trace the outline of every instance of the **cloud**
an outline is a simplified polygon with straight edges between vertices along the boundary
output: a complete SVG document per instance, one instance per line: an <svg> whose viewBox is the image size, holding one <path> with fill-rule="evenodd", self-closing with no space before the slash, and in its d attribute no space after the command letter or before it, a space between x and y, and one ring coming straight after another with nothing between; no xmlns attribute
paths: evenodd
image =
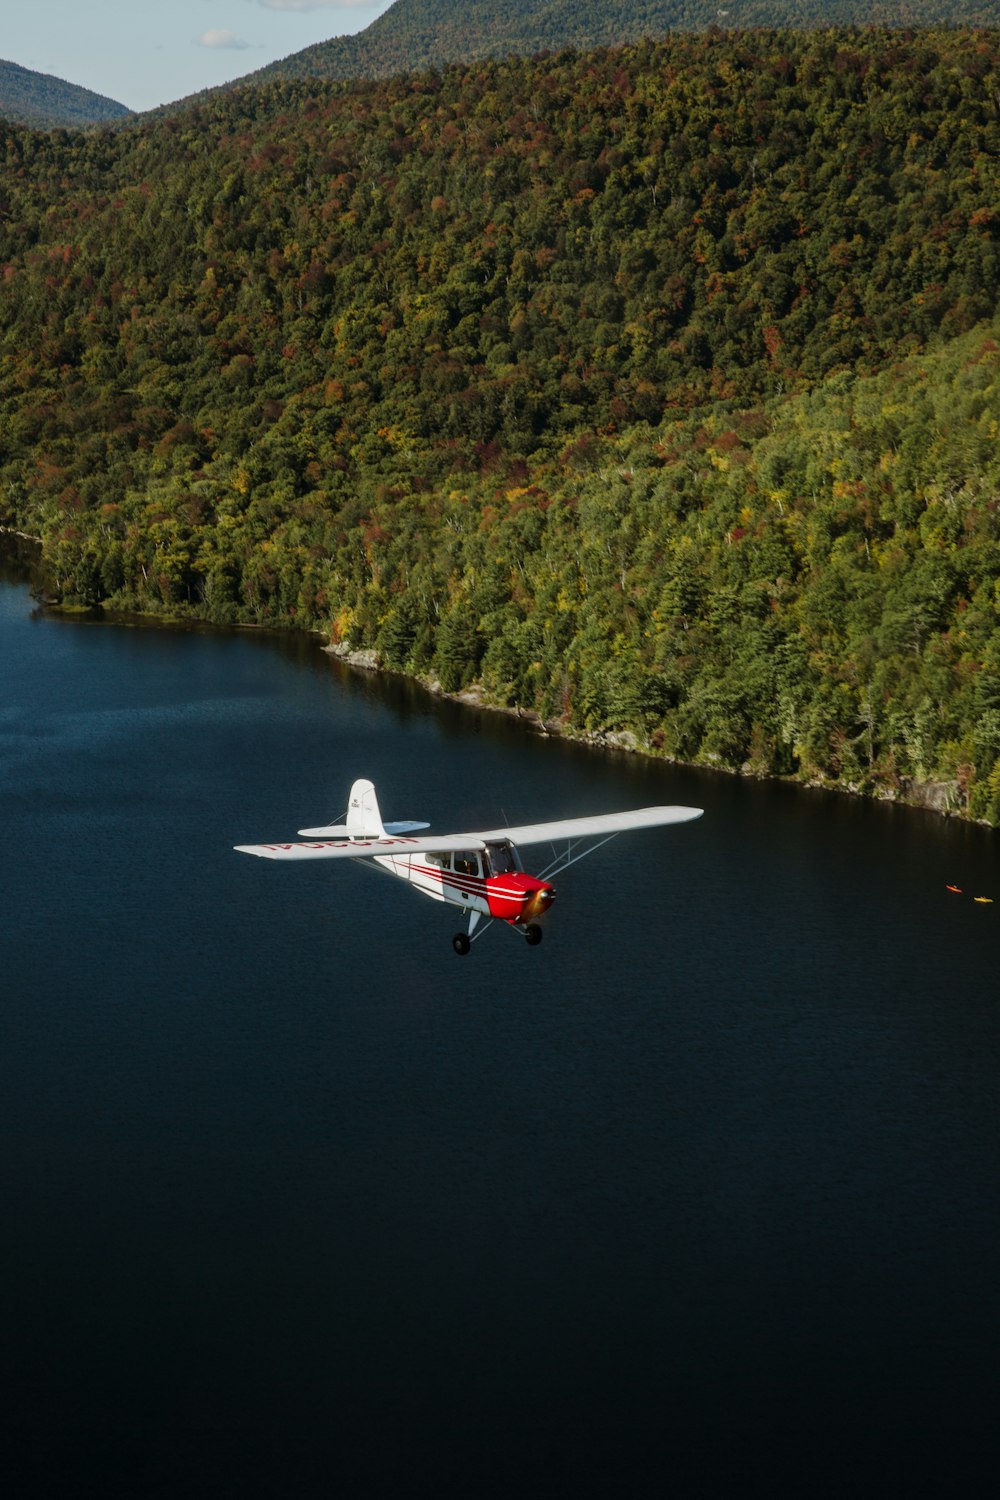
<svg viewBox="0 0 1000 1500"><path fill-rule="evenodd" d="M223 28L214 28L206 31L197 38L197 45L207 48L220 49L245 49L248 44L236 35L232 30Z"/></svg>

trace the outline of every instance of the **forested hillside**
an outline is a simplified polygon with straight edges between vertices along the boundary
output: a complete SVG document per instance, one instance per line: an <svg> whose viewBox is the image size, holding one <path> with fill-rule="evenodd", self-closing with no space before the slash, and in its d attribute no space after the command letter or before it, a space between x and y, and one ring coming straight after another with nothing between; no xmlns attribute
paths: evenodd
<svg viewBox="0 0 1000 1500"><path fill-rule="evenodd" d="M833 25L923 26L946 23L980 27L1000 24L1000 0L799 0L731 0L721 7L717 0L399 0L358 35L333 38L266 67L251 76L255 82L283 78L386 78L401 72L490 57L625 44L664 37L673 31L694 33L710 27L739 28L819 27Z"/></svg>
<svg viewBox="0 0 1000 1500"><path fill-rule="evenodd" d="M0 260L0 522L41 534L54 587L64 599L326 630L453 691L476 681L490 700L532 708L575 729L620 731L675 757L893 789L906 777L951 779L980 815L1000 815L1000 542L998 432L1000 74L996 35L862 33L709 35L532 61L489 62L381 84L273 86L126 132L66 138L5 132Z"/></svg>
<svg viewBox="0 0 1000 1500"><path fill-rule="evenodd" d="M127 118L130 113L126 106L86 89L50 75L37 72L0 59L0 118L42 129L59 127L80 128Z"/></svg>
<svg viewBox="0 0 1000 1500"><path fill-rule="evenodd" d="M716 0L398 0L360 34L333 37L250 74L239 82L257 84L283 79L384 79L405 72L488 58L625 44L664 37L674 30L693 33L712 27L729 29L869 25L904 27L943 25L1000 26L1000 0L730 0L723 6ZM211 90L191 98L203 101L221 90Z"/></svg>

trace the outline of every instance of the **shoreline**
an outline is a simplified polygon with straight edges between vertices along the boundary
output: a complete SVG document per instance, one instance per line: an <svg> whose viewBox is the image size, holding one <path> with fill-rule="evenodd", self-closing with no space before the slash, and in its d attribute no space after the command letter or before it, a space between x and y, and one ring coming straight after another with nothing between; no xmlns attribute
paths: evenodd
<svg viewBox="0 0 1000 1500"><path fill-rule="evenodd" d="M0 536L6 536L13 537L40 546L43 544L43 537L33 535L15 528L0 525Z"/></svg>
<svg viewBox="0 0 1000 1500"><path fill-rule="evenodd" d="M429 696L516 719L537 734L599 749L637 755L660 763L735 777L745 780L769 781L809 790L817 790L922 811L971 825L992 828L986 820L971 817L954 799L961 795L958 782L917 781L913 778L901 778L901 792L867 790L861 785L778 775L705 762L682 761L644 745L632 731L590 731L571 729L558 720L545 720L536 710L490 702L476 685L447 693L437 682L382 666L374 648L352 648L349 643L328 643L319 648L351 668L376 675L395 677L422 688Z"/></svg>
<svg viewBox="0 0 1000 1500"><path fill-rule="evenodd" d="M571 728L557 720L546 720L535 710L491 702L476 685L448 693L434 680L384 667L375 648L360 648L327 640L319 648L352 669L396 678L419 687L430 696L480 711L500 714L523 723L533 733L607 751L637 755L652 761L749 780L770 781L808 790L818 790L927 812L974 826L993 827L984 819L971 817L958 801L962 793L957 781L921 781L902 777L900 790L873 790L856 783L845 783L770 773L702 761L690 762L671 757L644 744L634 732L627 730L586 731ZM257 631L286 638L310 636L323 643L325 632L315 628L308 631L293 631L281 626L239 622L223 626L188 614L176 615L118 611L100 605L73 611L46 599L38 599L39 608L67 619L87 617L133 627L180 628L214 631ZM0 526L0 536L39 545L42 540L14 528Z"/></svg>

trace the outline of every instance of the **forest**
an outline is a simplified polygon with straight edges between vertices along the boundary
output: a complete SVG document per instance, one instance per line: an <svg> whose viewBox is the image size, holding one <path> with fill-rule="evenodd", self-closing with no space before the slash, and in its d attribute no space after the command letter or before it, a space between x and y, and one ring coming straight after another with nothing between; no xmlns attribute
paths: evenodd
<svg viewBox="0 0 1000 1500"><path fill-rule="evenodd" d="M242 83L259 84L284 79L373 79L487 58L631 44L677 32L693 33L709 29L851 26L914 27L936 26L995 27L1000 24L1000 0L730 0L726 6L715 0L397 0L362 31L315 44L246 75ZM187 102L204 101L234 86L229 84L194 95ZM176 105L154 112L164 116Z"/></svg>
<svg viewBox="0 0 1000 1500"><path fill-rule="evenodd" d="M948 782L955 807L1000 822L1000 317L1000 76L996 33L831 31L677 37L620 48L455 66L383 82L290 82L239 90L172 117L85 135L0 128L0 524L40 536L52 593L66 603L319 631L450 692L475 685L485 701L530 710L570 732L612 735L665 757L897 796L923 781Z"/></svg>

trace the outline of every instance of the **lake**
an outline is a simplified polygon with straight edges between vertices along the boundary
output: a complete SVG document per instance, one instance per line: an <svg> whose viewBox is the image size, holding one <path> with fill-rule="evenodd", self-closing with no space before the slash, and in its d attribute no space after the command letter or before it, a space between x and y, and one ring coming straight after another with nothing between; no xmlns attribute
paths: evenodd
<svg viewBox="0 0 1000 1500"><path fill-rule="evenodd" d="M23 581L8 568L0 585L0 817L4 836L0 1034L5 1392L14 1494L614 1494L991 1493L996 1467L1000 1117L1000 881L994 833L920 812L677 768L537 736L521 725L341 667L309 640L54 618L35 612ZM232 844L281 838L339 816L355 777L374 779L385 818L425 818L440 832L677 801L706 808L699 823L622 837L565 875L540 948L494 925L463 959L452 953L453 913L364 868L247 860Z"/></svg>

